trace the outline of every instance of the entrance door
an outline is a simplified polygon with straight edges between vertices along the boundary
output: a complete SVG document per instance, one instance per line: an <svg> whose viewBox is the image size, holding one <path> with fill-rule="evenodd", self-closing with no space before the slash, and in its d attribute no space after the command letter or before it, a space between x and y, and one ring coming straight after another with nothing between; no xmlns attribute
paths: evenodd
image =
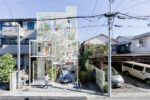
<svg viewBox="0 0 150 100"><path fill-rule="evenodd" d="M44 59L38 59L37 62L37 79L44 79L45 75L45 63Z"/></svg>

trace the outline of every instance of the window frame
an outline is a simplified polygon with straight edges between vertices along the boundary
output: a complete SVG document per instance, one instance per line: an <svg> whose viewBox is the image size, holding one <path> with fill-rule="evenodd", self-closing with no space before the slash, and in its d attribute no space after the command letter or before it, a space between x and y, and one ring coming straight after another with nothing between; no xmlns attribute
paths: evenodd
<svg viewBox="0 0 150 100"><path fill-rule="evenodd" d="M139 47L141 48L142 47L146 47L146 39L140 39L139 42Z"/></svg>
<svg viewBox="0 0 150 100"><path fill-rule="evenodd" d="M3 38L0 38L0 47L2 47L3 43Z"/></svg>
<svg viewBox="0 0 150 100"><path fill-rule="evenodd" d="M128 63L124 63L123 66L130 68L133 68L133 64ZM130 65L131 65L131 67L127 66ZM126 64L128 65L125 65Z"/></svg>
<svg viewBox="0 0 150 100"><path fill-rule="evenodd" d="M0 22L0 30L3 30L3 22Z"/></svg>
<svg viewBox="0 0 150 100"><path fill-rule="evenodd" d="M35 26L34 28L35 22L27 22L27 29L30 30L34 30Z"/></svg>
<svg viewBox="0 0 150 100"><path fill-rule="evenodd" d="M146 71L148 73L150 73L150 68L146 68L145 72ZM149 69L149 72L146 70Z"/></svg>
<svg viewBox="0 0 150 100"><path fill-rule="evenodd" d="M29 45L29 40L31 39L25 39L25 45Z"/></svg>
<svg viewBox="0 0 150 100"><path fill-rule="evenodd" d="M133 65L133 69L139 71L141 71L141 73L144 69L144 67L137 65ZM143 68L141 69L137 68L139 67ZM136 66L136 67L135 68L135 66Z"/></svg>

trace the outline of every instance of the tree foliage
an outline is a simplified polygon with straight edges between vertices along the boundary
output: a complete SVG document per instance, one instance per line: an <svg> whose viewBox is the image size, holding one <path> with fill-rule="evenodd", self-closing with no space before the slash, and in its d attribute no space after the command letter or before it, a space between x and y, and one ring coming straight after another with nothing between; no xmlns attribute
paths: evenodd
<svg viewBox="0 0 150 100"><path fill-rule="evenodd" d="M91 54L92 56L93 50L94 49L90 48L86 50L83 54L84 55L79 56L79 65L81 66L81 70L86 70L85 64L88 59L88 58Z"/></svg>
<svg viewBox="0 0 150 100"><path fill-rule="evenodd" d="M88 48L83 54L79 56L79 65L81 66L81 70L86 70L86 65L85 65L90 55L91 56L95 54L107 54L108 52L108 45L106 44L104 45L93 45ZM91 59L90 58L89 63L98 67L99 65L99 59Z"/></svg>
<svg viewBox="0 0 150 100"><path fill-rule="evenodd" d="M10 54L6 54L0 57L0 76L3 80L5 82L9 82L10 74L10 73L14 72L15 61L12 55Z"/></svg>

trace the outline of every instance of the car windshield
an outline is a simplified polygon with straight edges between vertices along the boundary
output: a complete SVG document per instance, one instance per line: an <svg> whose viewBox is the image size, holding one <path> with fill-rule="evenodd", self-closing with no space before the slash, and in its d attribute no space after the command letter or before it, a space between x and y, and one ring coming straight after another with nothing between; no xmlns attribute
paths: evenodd
<svg viewBox="0 0 150 100"><path fill-rule="evenodd" d="M112 68L111 74L114 75L118 75L118 72L114 69Z"/></svg>

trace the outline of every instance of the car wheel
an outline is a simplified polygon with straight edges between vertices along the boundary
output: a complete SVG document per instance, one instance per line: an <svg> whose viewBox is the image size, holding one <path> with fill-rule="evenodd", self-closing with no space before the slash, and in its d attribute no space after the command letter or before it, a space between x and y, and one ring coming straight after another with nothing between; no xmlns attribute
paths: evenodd
<svg viewBox="0 0 150 100"><path fill-rule="evenodd" d="M129 73L128 71L127 71L125 71L125 75L127 75L128 77Z"/></svg>
<svg viewBox="0 0 150 100"><path fill-rule="evenodd" d="M147 79L146 82L147 85L150 85L150 79Z"/></svg>

